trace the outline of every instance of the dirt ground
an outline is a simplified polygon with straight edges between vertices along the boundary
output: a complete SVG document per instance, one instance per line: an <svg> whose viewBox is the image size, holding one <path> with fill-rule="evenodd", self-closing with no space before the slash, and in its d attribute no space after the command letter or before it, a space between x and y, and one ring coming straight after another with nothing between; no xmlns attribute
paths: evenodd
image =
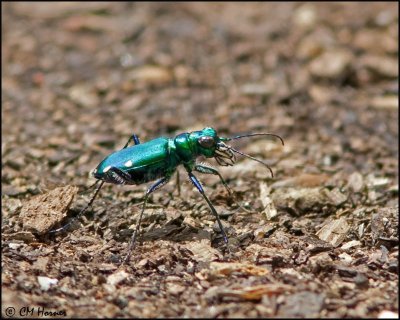
<svg viewBox="0 0 400 320"><path fill-rule="evenodd" d="M2 3L2 315L8 317L248 317L397 317L398 309L398 3L109 3ZM209 162L219 170L235 193L235 203L215 176L197 174L223 222L231 243L229 254L209 208L180 169L180 195L175 179L153 195L143 216L141 241L128 264L120 267L139 215L146 185L130 186L105 185L90 210L64 232L53 234L48 232L67 223L87 204L94 190L85 191L94 181L89 174L106 155L122 147L133 132L143 141L213 126L221 136L255 132L271 132L284 137L284 147L276 138L234 140L231 145L268 163L274 171L274 178L262 165L240 156L233 167L220 167L213 158Z"/></svg>

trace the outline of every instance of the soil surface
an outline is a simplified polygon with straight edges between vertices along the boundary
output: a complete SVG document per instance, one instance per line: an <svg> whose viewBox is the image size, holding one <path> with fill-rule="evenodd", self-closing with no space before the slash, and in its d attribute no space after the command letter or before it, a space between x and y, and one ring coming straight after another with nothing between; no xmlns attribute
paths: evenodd
<svg viewBox="0 0 400 320"><path fill-rule="evenodd" d="M45 311L48 316L71 317L397 317L398 305L398 3L162 3L19 3L2 3L2 316L41 317ZM221 218L230 242L228 251L215 220L206 203L180 167L180 191L175 178L151 196L142 221L142 234L129 262L121 266L140 213L147 184L135 186L104 185L92 207L81 218L73 220L94 194L90 172L105 156L122 147L134 132L144 142L160 136L172 137L179 133L213 126L221 136L259 132L279 133L286 145L273 138L249 138L230 142L233 147L265 161L273 170L274 176L261 164L238 155L235 166L222 167L209 158L235 192L233 199L216 176L197 174ZM63 231L49 232L73 221Z"/></svg>

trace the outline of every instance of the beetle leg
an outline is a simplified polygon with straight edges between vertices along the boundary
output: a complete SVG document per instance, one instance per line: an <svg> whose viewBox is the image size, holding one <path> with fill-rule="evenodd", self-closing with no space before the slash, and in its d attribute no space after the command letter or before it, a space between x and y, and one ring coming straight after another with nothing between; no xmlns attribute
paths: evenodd
<svg viewBox="0 0 400 320"><path fill-rule="evenodd" d="M133 134L128 140L124 147L121 149L123 149L127 148L130 142L133 141L134 143L134 145L136 145L140 144L140 141L137 135L135 134Z"/></svg>
<svg viewBox="0 0 400 320"><path fill-rule="evenodd" d="M96 190L93 196L87 205L80 211L76 217L71 220L71 221L62 227L49 231L49 233L54 233L65 230L69 226L83 214L93 203L95 199L103 185L105 181L102 181L99 186ZM119 180L117 181L125 181L121 183L123 184L126 182L132 182L130 175L114 167L112 167L109 171L113 172L112 178L117 179ZM130 141L132 141L133 140L135 145L140 144L140 141L137 135L133 134L129 139L128 141L122 149L124 149L129 145ZM89 189L96 185L100 180L97 180L95 183L88 188Z"/></svg>
<svg viewBox="0 0 400 320"><path fill-rule="evenodd" d="M169 181L170 177L171 176L167 176L159 180L154 184L146 191L144 200L141 212L139 218L138 222L135 229L134 234L132 235L128 249L127 255L125 259L122 264L126 263L130 260L131 254L134 248L136 243L136 239L139 232L141 222L148 198L151 193L159 189L163 186Z"/></svg>
<svg viewBox="0 0 400 320"><path fill-rule="evenodd" d="M176 184L178 195L179 198L181 194L180 181L180 177L179 170L177 170L176 173L177 173L176 178Z"/></svg>
<svg viewBox="0 0 400 320"><path fill-rule="evenodd" d="M196 164L194 168L195 171L206 174L211 174L218 175L222 183L228 192L229 194L237 205L246 212L251 213L253 213L252 212L242 206L238 201L235 195L222 176L217 170L206 164L202 163L203 164Z"/></svg>
<svg viewBox="0 0 400 320"><path fill-rule="evenodd" d="M75 221L80 218L81 215L91 206L95 199L101 188L105 182L103 181L102 181L96 190L93 196L89 202L78 214L75 218L74 218L68 223L60 228L49 231L49 233L55 233L61 231L66 230L68 226L69 226Z"/></svg>
<svg viewBox="0 0 400 320"><path fill-rule="evenodd" d="M227 245L229 251L228 242L228 238L226 234L217 212L211 202L206 195L201 184L198 180L193 174L192 172L188 171L188 174L190 179L193 184L198 190L206 201L210 208L213 214L216 218L220 229L224 239L225 244Z"/></svg>
<svg viewBox="0 0 400 320"><path fill-rule="evenodd" d="M231 189L223 178L221 174L215 169L210 166L207 165L202 163L203 164L196 164L194 168L195 171L206 174L211 174L219 176L220 179L222 184L223 184L227 191L228 191L229 195L233 197L233 193L232 189Z"/></svg>

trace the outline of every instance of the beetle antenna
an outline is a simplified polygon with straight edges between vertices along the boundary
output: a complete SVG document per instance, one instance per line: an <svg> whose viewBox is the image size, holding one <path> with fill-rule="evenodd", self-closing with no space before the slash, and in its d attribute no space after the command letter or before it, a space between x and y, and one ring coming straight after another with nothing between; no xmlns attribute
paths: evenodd
<svg viewBox="0 0 400 320"><path fill-rule="evenodd" d="M233 147L226 145L230 150L234 152L244 156L258 162L262 164L268 168L270 172L272 177L274 177L273 172L269 165L261 160L258 159L242 152L233 148Z"/></svg>
<svg viewBox="0 0 400 320"><path fill-rule="evenodd" d="M240 135L228 138L221 138L221 140L225 141L229 141L238 139L246 137L261 136L272 136L277 138L281 141L282 145L284 145L284 141L283 138L278 135L270 133L254 133L252 134Z"/></svg>

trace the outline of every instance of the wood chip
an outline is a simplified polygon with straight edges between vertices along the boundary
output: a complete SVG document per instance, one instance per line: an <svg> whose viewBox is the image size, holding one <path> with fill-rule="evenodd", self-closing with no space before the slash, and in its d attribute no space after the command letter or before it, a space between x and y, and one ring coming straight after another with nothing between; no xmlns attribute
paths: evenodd
<svg viewBox="0 0 400 320"><path fill-rule="evenodd" d="M194 257L197 261L208 262L222 258L221 257L221 255L219 251L211 247L211 245L210 241L206 239L203 239L199 242L191 242L186 244L185 247L190 251L191 251Z"/></svg>
<svg viewBox="0 0 400 320"><path fill-rule="evenodd" d="M264 214L266 218L266 220L270 220L276 216L278 214L273 202L270 196L270 192L271 190L265 182L261 182L259 185L260 191L260 198L264 208Z"/></svg>
<svg viewBox="0 0 400 320"><path fill-rule="evenodd" d="M78 191L78 187L74 186L67 186L65 187L60 187L41 195L36 196L30 200L22 207L20 216L24 229L31 231L40 235L46 233L52 229L56 224L61 222L66 217L68 209L72 203L73 200Z"/></svg>
<svg viewBox="0 0 400 320"><path fill-rule="evenodd" d="M333 246L337 246L341 244L345 238L347 234L350 229L349 225L344 217L342 217L339 219L330 221L325 224L316 234L321 240L331 243Z"/></svg>
<svg viewBox="0 0 400 320"><path fill-rule="evenodd" d="M212 262L210 265L211 272L215 275L220 275L227 276L233 273L237 273L249 275L260 276L266 275L269 273L267 269L254 265L242 263L228 263L216 262Z"/></svg>
<svg viewBox="0 0 400 320"><path fill-rule="evenodd" d="M219 296L223 296L240 298L246 300L255 301L259 301L265 295L270 296L279 295L291 291L292 287L287 286L282 284L262 284L264 285L259 285L237 288L230 290L223 290L217 293Z"/></svg>

